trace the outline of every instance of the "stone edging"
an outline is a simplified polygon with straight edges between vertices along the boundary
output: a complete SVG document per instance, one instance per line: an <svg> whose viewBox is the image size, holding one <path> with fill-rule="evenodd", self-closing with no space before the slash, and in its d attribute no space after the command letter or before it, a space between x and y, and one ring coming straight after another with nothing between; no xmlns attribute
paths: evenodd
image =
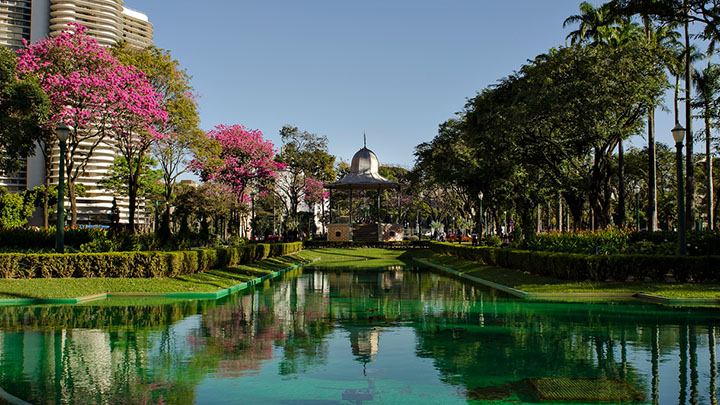
<svg viewBox="0 0 720 405"><path fill-rule="evenodd" d="M528 292L510 287L474 276L468 275L464 273L446 266L434 263L423 259L413 258L416 261L424 265L432 267L450 273L459 277L473 281L493 288L519 298L528 299L530 295Z"/></svg>
<svg viewBox="0 0 720 405"><path fill-rule="evenodd" d="M482 284L506 293L515 297L530 300L564 299L573 298L616 299L628 299L633 298L638 300L672 306L689 305L720 305L720 299L708 298L671 298L663 296L641 293L595 293L591 292L573 293L533 293L517 289L467 274L443 265L438 264L422 259L414 258L414 260L420 263L452 274L462 278Z"/></svg>
<svg viewBox="0 0 720 405"><path fill-rule="evenodd" d="M112 293L101 293L73 298L32 298L0 299L0 306L44 305L74 305L99 300L117 297L149 297L173 299L195 299L202 300L219 299L281 275L313 262L315 260L307 260L300 263L263 276L222 289L212 292L172 292L168 293L142 292L132 292L126 293L120 292ZM0 392L0 398L2 398L2 392Z"/></svg>
<svg viewBox="0 0 720 405"><path fill-rule="evenodd" d="M32 404L14 396L5 391L0 387L0 400L2 400L10 404L17 405L32 405Z"/></svg>

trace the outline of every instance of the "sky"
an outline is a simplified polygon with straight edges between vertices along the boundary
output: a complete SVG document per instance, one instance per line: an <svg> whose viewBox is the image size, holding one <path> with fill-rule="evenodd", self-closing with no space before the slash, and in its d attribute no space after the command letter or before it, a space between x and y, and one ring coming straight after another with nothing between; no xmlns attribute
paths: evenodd
<svg viewBox="0 0 720 405"><path fill-rule="evenodd" d="M363 133L367 134L367 146L376 153L381 163L413 167L415 146L432 139L437 133L438 125L461 111L467 99L517 70L527 61L555 46L562 46L573 27L563 28L564 19L579 12L580 0L446 0L340 1L334 0L274 1L125 0L125 6L146 13L154 27L155 46L169 50L193 78L191 83L197 93L202 129L208 130L219 124L239 124L262 131L265 137L280 147L279 129L285 124L328 137L329 152L348 162L363 145ZM669 112L658 111L656 121L658 142L671 143L672 118ZM640 146L644 141L638 137L631 142Z"/></svg>

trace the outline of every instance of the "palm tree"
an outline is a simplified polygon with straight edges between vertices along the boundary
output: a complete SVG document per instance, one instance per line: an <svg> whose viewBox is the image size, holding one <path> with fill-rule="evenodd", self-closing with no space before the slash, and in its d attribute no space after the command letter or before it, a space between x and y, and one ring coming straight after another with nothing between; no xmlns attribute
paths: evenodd
<svg viewBox="0 0 720 405"><path fill-rule="evenodd" d="M629 18L612 12L608 4L596 8L586 1L579 5L580 14L568 17L563 23L563 27L576 23L580 24L578 29L570 33L566 38L571 40L572 45L579 42L587 42L593 45L602 45L612 47L620 47L629 41L637 39L643 35L639 25L632 23ZM625 205L624 152L623 140L621 137L618 141L618 225L623 226L626 220Z"/></svg>
<svg viewBox="0 0 720 405"><path fill-rule="evenodd" d="M604 43L608 36L608 32L607 28L616 24L619 22L619 18L611 16L608 9L605 7L596 8L588 2L584 1L579 5L580 14L569 16L563 23L563 28L575 23L579 24L578 29L569 33L566 39L570 39L571 44L583 42L587 42L595 44Z"/></svg>
<svg viewBox="0 0 720 405"><path fill-rule="evenodd" d="M643 23L649 50L660 54L665 62L666 67L670 69L677 65L676 49L681 46L679 41L680 35L673 26L667 25L654 26L651 19L648 15L643 15ZM653 232L658 230L657 207L656 151L654 113L655 105L648 112L647 130L648 152L648 230ZM675 88L675 113L677 122L677 100L678 84L676 79Z"/></svg>
<svg viewBox="0 0 720 405"><path fill-rule="evenodd" d="M720 66L712 63L708 63L707 67L701 71L695 71L695 87L697 94L693 106L701 111L699 117L703 118L705 126L705 131L706 155L705 159L707 175L707 210L708 226L711 231L713 228L713 186L712 165L711 142L711 124L712 120L717 118L718 104L718 96L720 96Z"/></svg>

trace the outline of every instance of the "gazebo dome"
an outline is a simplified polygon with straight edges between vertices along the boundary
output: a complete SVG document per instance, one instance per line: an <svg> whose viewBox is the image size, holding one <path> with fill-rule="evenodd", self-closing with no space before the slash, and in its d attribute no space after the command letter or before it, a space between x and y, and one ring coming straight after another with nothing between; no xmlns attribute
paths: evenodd
<svg viewBox="0 0 720 405"><path fill-rule="evenodd" d="M354 154L352 159L350 172L354 173L363 174L375 174L379 172L379 162L377 157L374 152L365 147L364 147Z"/></svg>
<svg viewBox="0 0 720 405"><path fill-rule="evenodd" d="M404 185L390 180L380 175L379 170L380 165L377 156L369 149L364 145L352 158L350 170L342 179L334 183L326 184L326 188L337 189L378 189L393 189L405 186Z"/></svg>

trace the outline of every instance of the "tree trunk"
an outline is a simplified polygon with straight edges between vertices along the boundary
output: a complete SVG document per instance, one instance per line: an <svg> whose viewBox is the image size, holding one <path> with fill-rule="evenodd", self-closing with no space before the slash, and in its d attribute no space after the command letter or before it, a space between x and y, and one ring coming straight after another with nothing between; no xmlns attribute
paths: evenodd
<svg viewBox="0 0 720 405"><path fill-rule="evenodd" d="M694 202L695 198L694 168L693 159L693 139L692 120L691 89L692 85L691 66L691 55L690 40L688 30L688 23L686 20L684 27L686 59L685 68L685 86L686 90L685 99L686 143L686 225L686 229L691 230L695 230L695 206Z"/></svg>
<svg viewBox="0 0 720 405"><path fill-rule="evenodd" d="M595 159L592 172L591 187L589 198L591 206L597 218L599 228L602 229L610 225L610 198L611 194L609 182L609 168L603 153L602 149L595 148Z"/></svg>
<svg viewBox="0 0 720 405"><path fill-rule="evenodd" d="M709 231L714 229L713 222L714 224L713 212L713 197L714 193L713 186L713 175L711 141L711 124L707 113L705 118L706 152L706 160L707 182L707 192L706 196L707 204L707 213L708 227Z"/></svg>
<svg viewBox="0 0 720 405"><path fill-rule="evenodd" d="M675 123L679 123L679 82L680 78L679 74L675 76L674 95L674 113Z"/></svg>
<svg viewBox="0 0 720 405"><path fill-rule="evenodd" d="M45 186L42 195L43 224L43 228L47 229L49 225L49 193L51 173L48 166L46 164L46 173L44 185Z"/></svg>
<svg viewBox="0 0 720 405"><path fill-rule="evenodd" d="M558 230L559 232L563 232L563 211L562 209L563 205L563 201L561 196L558 196L558 212L557 216L558 220Z"/></svg>
<svg viewBox="0 0 720 405"><path fill-rule="evenodd" d="M626 222L626 205L624 169L624 152L623 141L621 138L618 143L618 206L617 210L618 222L617 226L624 227Z"/></svg>
<svg viewBox="0 0 720 405"><path fill-rule="evenodd" d="M656 149L655 134L654 109L651 109L648 115L648 156L649 160L648 169L648 206L647 211L649 223L648 229L652 232L657 231L657 195L656 190L657 186L656 173Z"/></svg>
<svg viewBox="0 0 720 405"><path fill-rule="evenodd" d="M77 227L77 214L76 193L74 180L67 179L68 189L68 195L71 205L71 216L72 214L71 223L71 227ZM57 185L60 187L64 187L64 185Z"/></svg>
<svg viewBox="0 0 720 405"><path fill-rule="evenodd" d="M128 229L131 234L136 234L135 220L135 216L137 196L137 186L130 183L129 188L129 212Z"/></svg>

